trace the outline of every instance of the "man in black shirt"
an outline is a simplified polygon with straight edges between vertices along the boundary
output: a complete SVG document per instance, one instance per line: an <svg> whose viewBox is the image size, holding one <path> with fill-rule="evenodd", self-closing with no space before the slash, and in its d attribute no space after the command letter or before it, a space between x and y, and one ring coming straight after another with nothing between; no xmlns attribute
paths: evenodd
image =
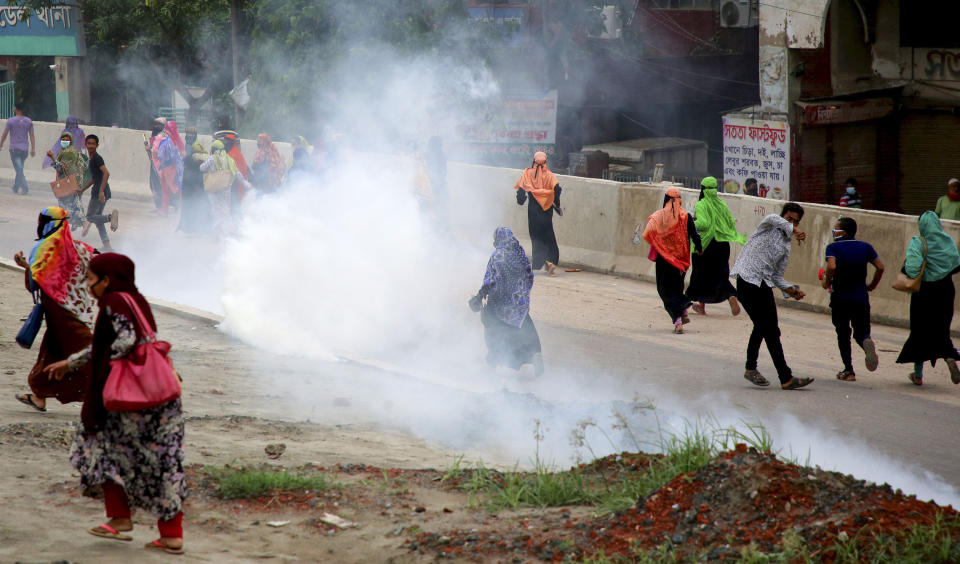
<svg viewBox="0 0 960 564"><path fill-rule="evenodd" d="M110 175L102 157L97 151L99 144L99 138L92 134L86 137L86 146L89 156L89 168L91 175L90 181L82 187L81 192L86 190L92 186L91 196L82 233L84 237L87 233L91 224L96 224L102 243L102 250L112 250L105 224L109 221L112 231L117 231L119 211L115 209L108 215L102 215L107 201L111 196L108 180Z"/></svg>

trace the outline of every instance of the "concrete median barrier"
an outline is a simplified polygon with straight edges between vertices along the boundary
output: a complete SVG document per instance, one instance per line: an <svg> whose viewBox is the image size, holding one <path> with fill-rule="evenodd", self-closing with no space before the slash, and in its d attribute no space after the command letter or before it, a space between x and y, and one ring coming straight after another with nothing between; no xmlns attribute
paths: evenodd
<svg viewBox="0 0 960 564"><path fill-rule="evenodd" d="M666 185L636 184L558 175L563 191L561 200L565 214L554 221L563 264L649 280L653 280L654 264L647 259L649 246L632 244L635 227L645 224L647 216L661 206ZM808 293L805 300L790 305L827 311L830 295L819 286L818 271L824 265L823 250L832 240L832 225L839 216L847 215L859 222L858 238L873 244L888 270L880 286L871 296L874 320L903 326L909 322L909 295L894 291L890 286L903 262L908 239L917 233L917 217L869 210L856 210L820 204L803 204L806 211L800 227L809 234L805 244L795 244L786 278ZM456 163L448 164L449 214L459 238L476 242L492 237L493 230L500 225L509 226L529 249L526 209L516 205L514 188L521 170ZM144 131L109 127L85 126L85 131L101 137L101 151L111 172L111 185L117 198L149 199L148 162L143 150ZM739 230L749 235L767 213L779 213L783 202L741 195L721 194L737 219ZM53 171L41 169L42 157L61 132L63 124L36 122L37 156L27 160L26 173L30 181L52 181ZM0 178L14 178L7 150L0 152ZM250 163L257 149L255 140L241 140L241 148ZM686 209L693 210L699 191L682 189ZM960 222L945 221L944 228L956 241L960 235ZM275 143L286 160L292 152L289 143ZM375 166L396 166L391 157L379 161ZM209 147L210 136L199 136L205 147ZM960 315L954 320L954 330L960 330ZM732 261L741 248L733 244Z"/></svg>

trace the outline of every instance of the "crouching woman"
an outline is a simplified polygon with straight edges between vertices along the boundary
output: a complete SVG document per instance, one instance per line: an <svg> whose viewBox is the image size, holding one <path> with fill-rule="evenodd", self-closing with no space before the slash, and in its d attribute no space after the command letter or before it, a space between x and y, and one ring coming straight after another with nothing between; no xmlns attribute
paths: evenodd
<svg viewBox="0 0 960 564"><path fill-rule="evenodd" d="M109 539L128 541L133 537L124 533L133 530L131 507L139 507L157 516L160 538L147 544L145 548L177 554L183 552L182 507L186 492L183 464L184 422L180 398L141 411L111 412L104 408L103 389L111 369L111 360L123 358L132 353L136 345L151 342L157 326L149 305L134 284L134 264L127 256L107 252L92 259L87 272L87 285L99 304L99 314L95 324L92 346L48 367L47 371L56 377L87 363L93 363L81 416L83 422L72 448L71 461L80 474L85 493L102 487L109 522L88 530L91 535Z"/></svg>

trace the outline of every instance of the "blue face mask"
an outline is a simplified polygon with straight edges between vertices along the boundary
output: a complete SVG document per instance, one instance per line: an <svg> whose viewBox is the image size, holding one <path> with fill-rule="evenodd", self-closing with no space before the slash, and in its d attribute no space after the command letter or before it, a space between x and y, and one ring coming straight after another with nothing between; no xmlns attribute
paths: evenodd
<svg viewBox="0 0 960 564"><path fill-rule="evenodd" d="M852 186L847 186L846 188L846 192L848 195L852 195L856 194L856 187Z"/></svg>
<svg viewBox="0 0 960 564"><path fill-rule="evenodd" d="M61 139L60 144L62 148L66 148L70 146L71 145L71 141L67 140L62 140Z"/></svg>

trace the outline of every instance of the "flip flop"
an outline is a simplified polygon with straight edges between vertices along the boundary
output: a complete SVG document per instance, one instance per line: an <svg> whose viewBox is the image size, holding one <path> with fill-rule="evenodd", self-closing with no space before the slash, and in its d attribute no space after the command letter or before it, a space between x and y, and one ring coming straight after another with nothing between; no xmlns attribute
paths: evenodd
<svg viewBox="0 0 960 564"><path fill-rule="evenodd" d="M86 531L93 536L114 540L125 541L132 541L133 537L129 535L123 534L113 527L108 524L104 524Z"/></svg>
<svg viewBox="0 0 960 564"><path fill-rule="evenodd" d="M878 368L878 356L877 356L875 344L871 338L867 337L863 342L863 349L865 353L865 365L868 370L872 372Z"/></svg>
<svg viewBox="0 0 960 564"><path fill-rule="evenodd" d="M812 378L804 378L792 377L788 382L781 385L782 390L795 390L807 386L815 380Z"/></svg>
<svg viewBox="0 0 960 564"><path fill-rule="evenodd" d="M37 405L33 402L33 394L15 394L15 398L20 402L33 408L38 411L43 412L47 411L46 407L41 407Z"/></svg>
<svg viewBox="0 0 960 564"><path fill-rule="evenodd" d="M764 377L763 377L761 373L756 370L747 370L744 374L744 378L755 385L763 387L769 386L770 382Z"/></svg>
<svg viewBox="0 0 960 564"><path fill-rule="evenodd" d="M855 382L856 380L855 373L852 371L848 371L844 370L837 373L836 378L839 380L849 382Z"/></svg>
<svg viewBox="0 0 960 564"><path fill-rule="evenodd" d="M944 359L947 365L950 373L952 383L956 384L960 384L960 370L955 359Z"/></svg>
<svg viewBox="0 0 960 564"><path fill-rule="evenodd" d="M179 555L185 552L183 548L173 548L166 545L158 539L156 539L144 545L145 548L151 550L161 550L166 553L171 554Z"/></svg>

